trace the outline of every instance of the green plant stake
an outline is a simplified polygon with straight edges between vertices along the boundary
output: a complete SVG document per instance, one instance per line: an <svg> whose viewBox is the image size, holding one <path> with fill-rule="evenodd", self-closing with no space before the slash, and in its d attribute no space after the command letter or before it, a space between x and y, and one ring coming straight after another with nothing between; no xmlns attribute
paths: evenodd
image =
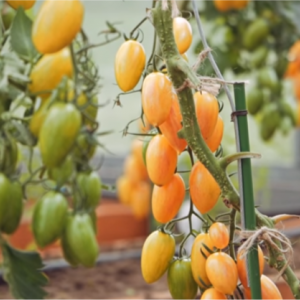
<svg viewBox="0 0 300 300"><path fill-rule="evenodd" d="M256 220L254 203L253 190L252 175L251 162L249 158L243 158L241 162L242 182L240 183L242 186L242 200L241 205L242 225L244 230L256 230ZM240 144L240 148L239 151L244 152L250 151L250 147L248 131L248 125L246 112L245 90L244 83L234 83L234 91L236 111L236 116L238 124ZM261 299L261 294L260 277L258 255L257 244L255 244L248 253L246 258L247 264L247 270L251 291L252 299Z"/></svg>

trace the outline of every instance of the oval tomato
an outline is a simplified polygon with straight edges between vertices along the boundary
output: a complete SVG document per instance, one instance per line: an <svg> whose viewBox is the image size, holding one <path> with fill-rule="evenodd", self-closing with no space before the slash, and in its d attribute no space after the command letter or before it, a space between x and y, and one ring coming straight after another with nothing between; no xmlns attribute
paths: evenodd
<svg viewBox="0 0 300 300"><path fill-rule="evenodd" d="M51 191L43 196L37 203L34 209L32 223L33 234L38 245L43 248L48 245L56 241L61 235L63 231L66 221L68 208L68 204L66 198L61 194L57 192Z"/></svg>
<svg viewBox="0 0 300 300"><path fill-rule="evenodd" d="M150 178L153 183L159 186L164 185L171 181L177 164L177 155L176 151L169 143L166 138L162 135L157 135L153 137L149 143L146 154L146 163L148 174Z"/></svg>
<svg viewBox="0 0 300 300"><path fill-rule="evenodd" d="M123 204L128 205L131 203L132 199L132 194L137 184L138 183L131 180L131 179L124 175L120 177L119 177L117 181L116 182L116 186L118 198Z"/></svg>
<svg viewBox="0 0 300 300"><path fill-rule="evenodd" d="M173 258L175 251L175 241L174 237L166 233L156 230L149 235L145 241L142 249L141 260L141 267L142 275L144 279L147 283L152 283L156 281L161 278L166 271L172 258Z"/></svg>
<svg viewBox="0 0 300 300"><path fill-rule="evenodd" d="M196 92L194 95L194 100L197 120L203 137L205 139L209 138L212 134L217 123L218 116L219 112L219 108L217 99L212 95L208 93L203 91L202 94L200 92Z"/></svg>
<svg viewBox="0 0 300 300"><path fill-rule="evenodd" d="M174 96L174 92L172 90L172 84L168 77L161 73L157 72L153 72L146 77L143 83L142 92L142 105L144 113L148 120L150 124L154 126L158 126L162 124L167 118L171 110L172 100Z"/></svg>
<svg viewBox="0 0 300 300"><path fill-rule="evenodd" d="M78 134L80 129L81 123L81 118L80 113L73 104L56 103L52 105L44 122L42 125L40 132L39 145L40 150L43 161L46 167L51 168L59 166L63 161L68 154L75 143Z"/></svg>
<svg viewBox="0 0 300 300"><path fill-rule="evenodd" d="M224 127L224 123L220 115L219 114L217 122L212 134L205 140L206 143L209 148L212 152L215 152L217 150L221 143L223 137Z"/></svg>
<svg viewBox="0 0 300 300"><path fill-rule="evenodd" d="M198 288L197 284L194 279L192 273L191 266L191 262L190 258L180 258L182 259L177 259L169 266L168 271L168 287L173 299L194 299L196 296Z"/></svg>
<svg viewBox="0 0 300 300"><path fill-rule="evenodd" d="M237 286L238 280L238 273L236 264L234 260L227 254L223 252L214 253L207 258L206 265L206 272L209 279L215 289L222 293L232 295Z"/></svg>
<svg viewBox="0 0 300 300"><path fill-rule="evenodd" d="M179 174L174 174L170 182L160 187L155 185L153 190L152 197L152 210L155 220L161 223L166 223L170 221L175 217L179 210L183 202L185 195L185 185L183 180Z"/></svg>
<svg viewBox="0 0 300 300"><path fill-rule="evenodd" d="M6 212L9 205L10 195L10 182L8 178L2 173L0 173L0 229L5 223Z"/></svg>
<svg viewBox="0 0 300 300"><path fill-rule="evenodd" d="M150 212L150 206L151 188L150 184L147 182L139 182L132 191L131 198L130 204L131 202L132 211L134 215L137 219L143 219L148 217Z"/></svg>
<svg viewBox="0 0 300 300"><path fill-rule="evenodd" d="M63 255L65 259L70 265L74 267L79 265L79 262L69 245L67 240L65 236L65 234L63 234L61 238L60 243L62 250Z"/></svg>
<svg viewBox="0 0 300 300"><path fill-rule="evenodd" d="M212 288L214 287L210 288L204 291L200 299L227 299L226 295L225 294L218 291L214 288Z"/></svg>
<svg viewBox="0 0 300 300"><path fill-rule="evenodd" d="M36 48L40 53L45 54L53 53L58 51L69 45L80 30L82 25L84 12L84 8L82 4L79 0L71 0L59 1L45 0L42 5L33 24L32 31L32 40Z"/></svg>
<svg viewBox="0 0 300 300"><path fill-rule="evenodd" d="M117 83L120 88L123 92L127 92L131 90L136 86L139 81L143 71L145 67L146 60L146 56L145 51L143 45L136 41L132 40L128 40L122 44L118 51L116 55L115 62L115 75Z"/></svg>
<svg viewBox="0 0 300 300"><path fill-rule="evenodd" d="M95 137L91 134L87 132L80 132L78 136L77 137L73 152L76 163L77 162L82 163L80 162L85 162L91 159L95 153L96 149Z"/></svg>
<svg viewBox="0 0 300 300"><path fill-rule="evenodd" d="M127 156L124 163L124 174L133 181L137 182L145 180L149 179L148 178L147 170L144 164L142 158L141 160L139 156L131 154L132 155Z"/></svg>
<svg viewBox="0 0 300 300"><path fill-rule="evenodd" d="M227 228L223 223L219 222L214 222L210 227L208 231L209 235L214 246L215 247L218 249L223 249L227 247L229 243L229 232Z"/></svg>
<svg viewBox="0 0 300 300"><path fill-rule="evenodd" d="M249 1L250 0L232 0L231 2L232 8L237 9L235 10L240 10L244 8L248 5Z"/></svg>
<svg viewBox="0 0 300 300"><path fill-rule="evenodd" d="M24 9L25 10L30 9L35 4L36 0L6 0L6 3L9 4L12 8L17 9L20 7L23 7Z"/></svg>
<svg viewBox="0 0 300 300"><path fill-rule="evenodd" d="M186 52L189 48L192 42L192 28L189 22L185 19L181 17L176 17L174 18L173 19L173 32L175 40L179 53L182 54Z"/></svg>
<svg viewBox="0 0 300 300"><path fill-rule="evenodd" d="M190 176L189 182L190 186L190 194L193 202L197 209L203 214L204 214L210 210L214 207L219 197L221 192L220 188L218 184L214 178L200 161L196 162L191 171Z"/></svg>
<svg viewBox="0 0 300 300"><path fill-rule="evenodd" d="M56 88L61 81L64 76L71 78L73 74L73 69L70 51L67 47L55 53L46 55L41 58L33 68L30 75L31 82L29 85L29 91L32 93L37 93L44 100L50 96L52 90ZM63 3L71 0L66 1L53 1L56 2L61 2Z"/></svg>

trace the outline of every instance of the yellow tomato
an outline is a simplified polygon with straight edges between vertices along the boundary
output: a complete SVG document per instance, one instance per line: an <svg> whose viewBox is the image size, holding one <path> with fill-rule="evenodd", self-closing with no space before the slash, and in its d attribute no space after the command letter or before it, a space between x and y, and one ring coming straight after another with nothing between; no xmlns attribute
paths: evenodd
<svg viewBox="0 0 300 300"><path fill-rule="evenodd" d="M185 19L181 17L177 17L173 19L173 32L175 40L179 53L182 54L186 52L189 48L192 42L192 29L190 23Z"/></svg>
<svg viewBox="0 0 300 300"><path fill-rule="evenodd" d="M6 3L10 5L12 8L17 9L20 7L23 7L25 11L26 10L29 9L35 4L36 0L6 0Z"/></svg>

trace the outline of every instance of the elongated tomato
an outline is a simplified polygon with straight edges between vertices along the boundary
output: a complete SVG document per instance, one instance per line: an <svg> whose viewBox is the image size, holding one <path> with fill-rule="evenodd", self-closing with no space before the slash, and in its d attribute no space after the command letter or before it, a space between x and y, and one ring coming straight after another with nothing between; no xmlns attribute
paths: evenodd
<svg viewBox="0 0 300 300"><path fill-rule="evenodd" d="M151 191L151 187L149 182L139 182L133 190L132 192L131 199L132 197L131 204L132 210L134 215L137 219L141 219L149 217L150 207Z"/></svg>
<svg viewBox="0 0 300 300"><path fill-rule="evenodd" d="M136 188L137 182L131 180L128 176L122 175L116 182L117 194L120 201L122 203L126 205L128 205L131 203L132 199L132 195L135 188Z"/></svg>
<svg viewBox="0 0 300 300"><path fill-rule="evenodd" d="M218 117L219 110L218 103L217 99L212 95L208 93L203 91L202 94L200 92L196 92L194 95L194 99L197 119L203 138L205 139L209 138L212 134L216 125Z"/></svg>
<svg viewBox="0 0 300 300"><path fill-rule="evenodd" d="M157 135L153 137L149 143L146 154L146 165L149 177L154 184L161 186L166 184L171 181L177 164L177 155L176 150L172 147L164 136L165 135Z"/></svg>
<svg viewBox="0 0 300 300"><path fill-rule="evenodd" d="M207 212L212 209L215 205L219 197L221 191L219 186L214 178L199 160L193 167L191 172L189 181L190 187L190 193L193 202L197 209L203 214Z"/></svg>
<svg viewBox="0 0 300 300"><path fill-rule="evenodd" d="M207 145L212 152L214 152L217 150L221 143L223 135L224 128L224 124L223 120L219 114L217 122L212 134L208 137L205 141Z"/></svg>
<svg viewBox="0 0 300 300"><path fill-rule="evenodd" d="M227 228L223 223L219 222L216 222L212 224L208 232L212 241L213 245L218 249L223 249L227 247L229 243L229 232Z"/></svg>
<svg viewBox="0 0 300 300"><path fill-rule="evenodd" d="M137 182L142 181L148 179L147 169L146 168L144 164L142 159L139 159L136 155L130 154L126 159L124 165L124 174L134 182Z"/></svg>
<svg viewBox="0 0 300 300"><path fill-rule="evenodd" d="M161 73L157 72L153 72L146 77L143 83L142 92L142 104L144 112L150 124L154 126L158 126L162 124L167 118L171 110L173 95L172 86L171 82L167 76Z"/></svg>
<svg viewBox="0 0 300 300"><path fill-rule="evenodd" d="M215 289L215 288L212 287L204 291L200 299L215 299L213 300L222 299L227 299L226 295L225 294L220 292Z"/></svg>
<svg viewBox="0 0 300 300"><path fill-rule="evenodd" d="M182 54L186 52L189 48L192 42L192 28L189 22L185 19L181 17L175 17L173 20L173 32L175 40L179 53Z"/></svg>
<svg viewBox="0 0 300 300"><path fill-rule="evenodd" d="M182 116L181 114L177 96L175 93L172 102L172 106L169 114L166 120L159 127L159 128L171 145L177 150L178 154L179 154L186 148L187 144L186 140L185 139L181 139L177 136L177 132L182 128Z"/></svg>
<svg viewBox="0 0 300 300"><path fill-rule="evenodd" d="M136 86L139 81L143 71L145 67L146 57L145 51L143 45L136 41L132 40L128 40L122 44L118 51L116 55L115 62L115 77L118 85L122 91L126 92L132 90Z"/></svg>
<svg viewBox="0 0 300 300"><path fill-rule="evenodd" d="M153 215L156 220L161 223L167 223L175 217L179 210L181 206L184 199L185 193L185 185L183 180L179 174L174 174L170 182L160 187L158 186L154 186L152 197L152 209Z"/></svg>

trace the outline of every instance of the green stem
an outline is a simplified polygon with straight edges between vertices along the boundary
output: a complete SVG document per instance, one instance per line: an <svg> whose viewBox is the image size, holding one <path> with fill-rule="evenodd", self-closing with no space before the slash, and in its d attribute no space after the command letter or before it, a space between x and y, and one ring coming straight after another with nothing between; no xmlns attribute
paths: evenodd
<svg viewBox="0 0 300 300"><path fill-rule="evenodd" d="M140 21L133 29L130 33L130 38L132 38L133 33L146 21L147 21L148 18L146 17Z"/></svg>

